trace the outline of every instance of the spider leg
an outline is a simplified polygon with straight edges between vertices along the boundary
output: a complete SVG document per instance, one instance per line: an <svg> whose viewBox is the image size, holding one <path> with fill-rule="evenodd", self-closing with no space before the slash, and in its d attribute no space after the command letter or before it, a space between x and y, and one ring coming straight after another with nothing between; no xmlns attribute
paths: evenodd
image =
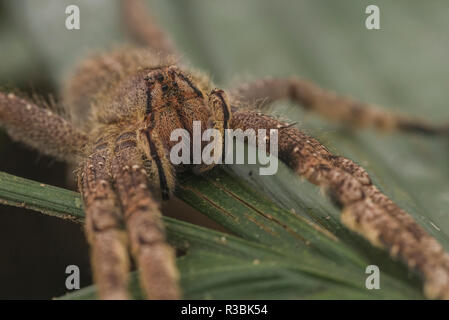
<svg viewBox="0 0 449 320"><path fill-rule="evenodd" d="M213 89L210 93L208 99L208 106L211 112L211 116L208 121L207 128L215 129L220 132L220 136L214 137L213 141L213 145L209 146L216 152L220 152L220 154L214 154L214 156L217 160L225 154L223 154L224 148L224 142L225 130L229 128L229 122L231 118L231 114L230 105L226 95L224 91L219 89ZM213 163L209 164L204 163L194 166L194 173L201 173L209 170L216 165L214 161Z"/></svg>
<svg viewBox="0 0 449 320"><path fill-rule="evenodd" d="M119 142L114 149L114 156L112 160L112 173L116 186L116 190L122 206L130 240L131 249L140 269L141 283L148 299L180 299L180 291L178 285L178 272L176 267L174 250L166 243L159 205L148 188L148 179L143 160L145 156L138 148L136 140L128 139Z"/></svg>
<svg viewBox="0 0 449 320"><path fill-rule="evenodd" d="M449 134L449 125L447 124L440 126L427 123L424 120L380 109L376 105L360 102L348 97L340 96L332 92L319 87L313 83L294 77L290 78L267 78L258 80L238 86L231 91L234 98L233 103L239 104L254 105L259 108L263 104L272 102L283 99L289 99L298 104L307 110L315 112L331 120L345 123L357 127L371 127L383 130L395 130L407 132L413 132L426 135Z"/></svg>
<svg viewBox="0 0 449 320"><path fill-rule="evenodd" d="M108 170L110 155L108 144L101 141L95 146L93 153L84 164L79 176L79 188L82 194L86 213L86 229L87 237L91 247L91 256L94 279L99 289L99 298L104 299L128 299L128 283L129 259L127 245L127 237L123 227L123 219L119 202L113 190L110 175Z"/></svg>
<svg viewBox="0 0 449 320"><path fill-rule="evenodd" d="M131 35L139 43L165 55L175 55L176 53L175 46L168 37L150 15L147 11L144 3L140 0L121 0L123 18Z"/></svg>
<svg viewBox="0 0 449 320"><path fill-rule="evenodd" d="M233 129L278 129L279 136L278 153L280 158L299 175L317 185L326 189L342 208L341 221L350 229L359 233L374 245L388 250L391 256L400 258L412 269L416 270L424 276L424 290L427 297L449 299L449 256L438 242L431 236L408 214L397 206L374 186L365 170L350 160L345 158L333 155L320 143L297 129L268 116L250 111L235 111L230 124ZM269 148L269 135L267 135L267 148Z"/></svg>
<svg viewBox="0 0 449 320"><path fill-rule="evenodd" d="M81 152L88 139L85 134L72 126L68 121L46 109L40 108L34 103L22 98L18 97L11 93L7 94L0 92L0 126L6 129L6 131L14 140L22 142L46 154L62 159L74 162Z"/></svg>

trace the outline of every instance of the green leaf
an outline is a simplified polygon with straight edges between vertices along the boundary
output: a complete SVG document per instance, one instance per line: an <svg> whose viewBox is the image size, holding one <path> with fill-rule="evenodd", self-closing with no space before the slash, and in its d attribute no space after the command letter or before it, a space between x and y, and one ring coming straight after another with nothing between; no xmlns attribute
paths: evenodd
<svg viewBox="0 0 449 320"><path fill-rule="evenodd" d="M302 217L282 209L260 196L230 174L216 169L206 178L189 175L182 176L183 182L178 196L211 217L221 215L218 220L236 235L231 235L209 230L165 217L169 242L184 254L177 260L181 273L182 285L186 298L262 298L277 299L332 298L338 292L352 298L421 298L419 286L410 279L402 280L382 273L382 290L369 291L365 287L365 270L368 260L327 231ZM0 173L0 197L6 204L22 206L59 217L82 221L83 213L80 207L81 201L77 193L12 176L5 173ZM64 298L93 298L93 288L86 288ZM133 276L131 287L136 297L142 296ZM205 192L204 188L214 191Z"/></svg>
<svg viewBox="0 0 449 320"><path fill-rule="evenodd" d="M26 208L57 217L67 219L71 219L77 222L83 221L84 215L82 207L82 201L77 193L55 187L24 179L0 172L0 203L2 204Z"/></svg>

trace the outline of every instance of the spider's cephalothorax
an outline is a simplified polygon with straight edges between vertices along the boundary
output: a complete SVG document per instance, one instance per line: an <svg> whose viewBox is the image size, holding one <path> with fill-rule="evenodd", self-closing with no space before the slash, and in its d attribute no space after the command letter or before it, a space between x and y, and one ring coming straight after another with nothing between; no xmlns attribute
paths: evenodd
<svg viewBox="0 0 449 320"><path fill-rule="evenodd" d="M218 129L222 134L230 119L230 108L223 90L211 90L207 78L202 75L194 76L181 70L175 65L161 65L160 59L149 50L127 49L105 56L99 56L88 61L79 68L67 90L69 105L75 115L79 112L79 103L81 99L87 105L83 109L82 119L74 119L75 122L83 123L85 130L89 131L92 141L102 140L101 147L106 141L117 147L135 144L146 160L145 167L149 172L152 181L158 181L164 199L168 198L169 193L174 189L174 171L185 168L174 168L169 159L169 151L177 141L171 140L171 134L175 129L184 128L191 134L187 141L192 141L193 121L199 121L203 131L208 128ZM106 69L104 73L89 76L93 65L100 69ZM201 172L213 167L200 164L193 169ZM110 70L110 65L116 66L119 70Z"/></svg>
<svg viewBox="0 0 449 320"><path fill-rule="evenodd" d="M255 111L248 111L246 107L259 108L257 101L269 102L288 98L306 108L335 120L358 126L370 126L382 129L399 130L431 135L448 133L449 127L429 125L420 120L386 112L369 105L336 95L298 78L261 80L238 86L230 91L230 100L222 90L212 90L208 79L203 74L182 71L169 57L175 55L172 44L154 22L143 13L142 4L134 0L123 0L123 5L126 21L135 38L147 47L142 49L127 48L86 60L71 78L63 96L71 118L70 122L30 101L11 94L0 93L0 124L10 136L48 154L68 161L79 166L78 182L86 213L86 231L92 251L92 266L100 297L106 299L128 298L129 246L140 270L140 281L148 298L175 299L180 297L173 249L165 243L164 230L160 217L159 198L167 198L176 186L176 171L190 169L198 173L208 171L214 164L173 165L169 156L170 148L177 142L170 139L173 130L183 128L192 136L193 121L200 121L202 130L209 128L217 129L222 135L212 142L220 146L214 150L222 150L224 129L278 129L278 155L294 172L328 191L342 209L341 219L344 225L362 235L374 245L386 249L394 257L398 257L423 276L425 294L430 298L449 298L449 256L438 242L431 236L409 215L378 190L364 169L349 159L334 155L316 140L291 125ZM270 137L266 136L266 144L270 147Z"/></svg>

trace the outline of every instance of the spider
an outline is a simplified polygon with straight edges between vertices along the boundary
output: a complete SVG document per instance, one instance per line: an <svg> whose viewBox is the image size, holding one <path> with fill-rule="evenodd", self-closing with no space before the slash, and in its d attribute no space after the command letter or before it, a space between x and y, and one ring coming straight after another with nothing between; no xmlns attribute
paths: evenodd
<svg viewBox="0 0 449 320"><path fill-rule="evenodd" d="M332 93L300 78L269 78L239 85L227 91L216 89L206 75L194 70L187 70L179 60L175 46L145 11L139 0L123 0L122 6L123 15L131 33L140 46L124 48L89 58L81 64L68 82L63 95L63 104L68 110L70 121L33 101L8 93L0 93L0 124L12 138L40 151L78 166L77 176L86 214L86 234L91 248L92 268L101 299L128 299L129 247L139 269L141 285L148 299L181 299L174 250L166 243L159 205L161 200L169 198L176 186L176 174L186 169L200 174L205 173L214 166L204 163L193 165L175 165L170 162L169 151L175 142L170 140L170 132L182 127L192 135L192 123L199 120L202 129L215 128L224 136L225 129L277 129L279 133L279 145L278 156L296 173L324 189L341 208L341 220L344 225L363 236L373 245L384 249L422 275L427 298L449 298L449 256L438 242L432 237L409 215L378 190L364 169L349 159L333 154L324 146L292 125L258 111L263 100L265 104L282 99L289 99L300 106L334 120L361 127L372 127L384 130L397 130L432 135L449 133L449 127L428 124L418 119L382 111L374 106ZM267 146L269 151L270 141L267 135Z"/></svg>

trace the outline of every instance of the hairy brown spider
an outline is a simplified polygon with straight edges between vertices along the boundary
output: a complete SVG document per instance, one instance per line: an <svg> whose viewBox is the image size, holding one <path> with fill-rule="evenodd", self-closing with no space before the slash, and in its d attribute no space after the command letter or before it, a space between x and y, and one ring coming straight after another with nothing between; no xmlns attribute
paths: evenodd
<svg viewBox="0 0 449 320"><path fill-rule="evenodd" d="M290 125L247 108L258 108L257 101L264 99L269 102L287 98L306 108L335 120L358 126L370 126L382 129L410 131L426 134L441 134L449 132L448 128L429 125L417 119L381 111L369 105L336 95L298 78L262 80L238 86L226 93L222 90L215 89L206 76L195 71L187 71L175 62L176 53L172 44L154 22L146 16L139 1L123 1L124 16L133 35L145 48L138 49L126 48L85 60L70 80L64 95L71 122L27 100L10 93L0 93L0 123L11 137L45 153L79 165L78 184L83 197L86 214L86 233L92 249L92 266L100 297L104 299L125 299L129 297L127 289L129 265L128 242L141 274L141 284L149 299L176 299L181 298L173 248L166 244L159 206L159 198L166 199L175 188L177 171L189 169L201 172L209 170L213 165L172 165L167 154L174 143L170 139L170 133L176 128L185 128L192 135L192 121L201 121L202 129L215 128L223 134L225 128L242 129L279 129L279 157L299 175L327 190L342 208L341 220L347 227L361 234L374 245L388 250L391 256L400 258L412 269L421 273L424 279L424 290L427 298L449 298L449 257L440 244L408 215L375 187L365 170L351 160L332 154L316 140Z"/></svg>

